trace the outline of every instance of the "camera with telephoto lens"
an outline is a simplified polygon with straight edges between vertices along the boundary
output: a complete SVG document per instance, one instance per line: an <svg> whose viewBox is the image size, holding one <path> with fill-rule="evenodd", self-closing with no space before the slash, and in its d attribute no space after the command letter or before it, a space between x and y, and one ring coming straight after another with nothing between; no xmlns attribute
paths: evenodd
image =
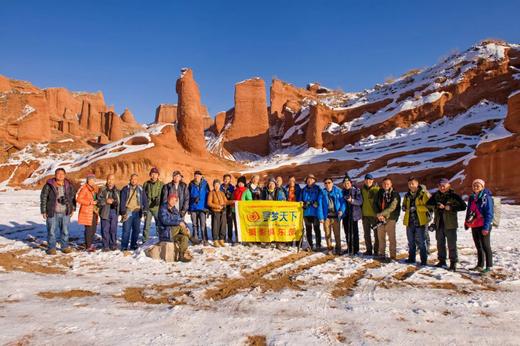
<svg viewBox="0 0 520 346"><path fill-rule="evenodd" d="M429 232L435 232L437 228L435 224L436 223L433 223L427 226L428 233Z"/></svg>
<svg viewBox="0 0 520 346"><path fill-rule="evenodd" d="M310 203L311 202L303 202L303 209L307 209L309 207Z"/></svg>
<svg viewBox="0 0 520 346"><path fill-rule="evenodd" d="M58 203L62 205L66 205L68 201L68 199L64 196L62 196L58 198L57 201Z"/></svg>
<svg viewBox="0 0 520 346"><path fill-rule="evenodd" d="M476 217L476 213L474 211L470 211L466 219L466 223L469 224L471 224L474 220Z"/></svg>
<svg viewBox="0 0 520 346"><path fill-rule="evenodd" d="M159 205L159 197L156 197L152 198L152 199L150 203L149 208L153 208Z"/></svg>
<svg viewBox="0 0 520 346"><path fill-rule="evenodd" d="M386 220L384 221L378 221L370 227L372 231L376 231L379 227L380 226L381 226L386 224Z"/></svg>

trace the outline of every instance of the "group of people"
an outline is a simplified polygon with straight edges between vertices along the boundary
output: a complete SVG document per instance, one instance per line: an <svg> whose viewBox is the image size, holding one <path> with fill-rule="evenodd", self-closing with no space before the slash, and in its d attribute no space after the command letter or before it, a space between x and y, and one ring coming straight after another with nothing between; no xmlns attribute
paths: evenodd
<svg viewBox="0 0 520 346"><path fill-rule="evenodd" d="M233 186L231 174L224 175L222 181L215 179L210 186L200 171L195 171L193 179L187 185L180 171L173 171L171 183L160 182L158 169L154 168L149 172L149 180L139 186L137 174L132 174L128 184L120 190L116 187L114 175L108 175L105 185L98 188L94 174L87 175L85 184L76 192L64 169L58 168L53 179L48 180L41 192L41 212L48 226L48 254L56 254L56 232L61 231L61 248L64 253L72 252L68 242L68 227L71 217L79 204L78 223L85 226L85 251L95 252L94 238L99 218L104 252L117 250L117 230L119 217L122 223L121 251L137 250L143 216L142 242L149 240L152 218L155 222L156 231L160 241L175 242L179 248L179 261L190 261L185 254L189 243L209 245L206 217L211 214L212 246L223 247L227 243L235 245L238 239L234 201L263 200L300 202L303 208L304 228L309 250L342 255L341 230L342 224L349 255L357 255L359 251L359 220L362 224L365 247L364 255L396 261L396 225L402 211L408 242L408 263L416 263L417 248L421 265L427 265L429 250L429 231L435 231L438 261L436 266L455 271L458 262L457 245L458 213L466 210L465 229L471 228L478 259L474 271L487 272L492 268L492 255L490 239L494 209L492 195L481 178L473 182L468 204L451 187L448 179L440 179L437 190L432 194L414 176L408 180L408 191L402 196L394 189L391 178L384 178L379 187L371 174L365 175L362 188L358 188L347 174L337 187L332 178L323 179L323 187L318 185L316 175L308 174L302 187L292 175L285 186L282 175L262 182L260 175L253 175L249 181L242 175ZM190 215L192 226L191 232L185 222L186 214ZM324 232L326 247L322 248L322 227Z"/></svg>

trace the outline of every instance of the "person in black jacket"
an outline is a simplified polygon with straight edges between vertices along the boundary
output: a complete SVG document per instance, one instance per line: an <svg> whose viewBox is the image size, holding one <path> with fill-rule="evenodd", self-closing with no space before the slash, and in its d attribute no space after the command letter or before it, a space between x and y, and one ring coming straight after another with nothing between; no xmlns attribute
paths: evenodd
<svg viewBox="0 0 520 346"><path fill-rule="evenodd" d="M161 196L161 204L167 203L167 197L171 194L176 194L178 197L177 205L178 203L177 209L179 212L182 219L183 219L188 211L189 205L189 192L188 187L186 183L182 181L183 176L180 171L176 170L172 173L172 181L169 183L164 185L162 189Z"/></svg>
<svg viewBox="0 0 520 346"><path fill-rule="evenodd" d="M392 182L390 178L385 178L382 182L382 187L377 193L374 207L376 212L376 216L378 221L378 225L377 230L379 247L378 252L378 257L385 257L386 243L386 237L388 234L389 242L389 247L390 259L395 260L396 258L396 223L399 217L401 209L400 204L400 194L394 190Z"/></svg>
<svg viewBox="0 0 520 346"><path fill-rule="evenodd" d="M55 170L55 177L48 180L42 189L40 197L40 207L42 216L46 221L48 236L48 247L47 254L52 255L56 255L56 231L60 231L61 248L64 253L68 253L72 252L68 242L68 229L71 218L76 208L76 202L75 198L76 192L73 185L66 177L66 172L62 167Z"/></svg>
<svg viewBox="0 0 520 346"><path fill-rule="evenodd" d="M159 218L160 222L159 233L159 240L162 242L174 242L178 247L178 257L176 256L176 260L183 262L188 262L192 260L185 256L188 246L190 232L183 220L176 206L178 205L178 196L174 193L167 196L167 202L162 204L159 211Z"/></svg>

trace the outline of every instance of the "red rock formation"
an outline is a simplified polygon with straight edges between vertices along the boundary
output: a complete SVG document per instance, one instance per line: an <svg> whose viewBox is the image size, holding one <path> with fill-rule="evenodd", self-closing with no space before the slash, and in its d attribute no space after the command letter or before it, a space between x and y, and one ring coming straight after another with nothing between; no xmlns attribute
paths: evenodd
<svg viewBox="0 0 520 346"><path fill-rule="evenodd" d="M270 112L272 117L279 120L284 120L284 107L289 102L291 102L291 110L295 113L300 112L302 101L307 98L312 100L316 99L315 93L301 88L298 88L290 84L277 79L273 79L270 89Z"/></svg>
<svg viewBox="0 0 520 346"><path fill-rule="evenodd" d="M224 147L230 152L243 151L250 152L261 155L267 155L269 152L269 137L268 133L269 127L269 119L267 110L265 85L263 80L259 78L254 78L242 82L235 85L235 104L233 120L229 129L226 133L226 140Z"/></svg>
<svg viewBox="0 0 520 346"><path fill-rule="evenodd" d="M226 117L226 112L222 111L222 112L217 113L215 117L214 124L215 129L217 136L222 131L225 125Z"/></svg>
<svg viewBox="0 0 520 346"><path fill-rule="evenodd" d="M176 86L176 91L178 95L178 111L177 115L178 123L178 131L177 138L181 144L187 151L201 155L206 153L206 149L204 136L203 109L200 100L200 93L197 85L193 77L192 69L183 69L181 76L177 81Z"/></svg>
<svg viewBox="0 0 520 346"><path fill-rule="evenodd" d="M121 116L121 120L126 123L128 124L132 124L133 125L138 124L134 116L131 111L127 108L126 108L122 114Z"/></svg>
<svg viewBox="0 0 520 346"><path fill-rule="evenodd" d="M155 119L154 123L172 123L176 121L177 121L177 105L175 104L160 104L156 109Z"/></svg>
<svg viewBox="0 0 520 346"><path fill-rule="evenodd" d="M504 123L505 128L511 132L516 133L520 133L520 89L518 91L508 98L508 114L506 119Z"/></svg>

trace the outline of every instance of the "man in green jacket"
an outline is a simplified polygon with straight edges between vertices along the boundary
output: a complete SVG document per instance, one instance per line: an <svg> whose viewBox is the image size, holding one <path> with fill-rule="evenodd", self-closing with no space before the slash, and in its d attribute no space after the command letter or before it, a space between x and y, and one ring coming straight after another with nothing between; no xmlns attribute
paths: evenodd
<svg viewBox="0 0 520 346"><path fill-rule="evenodd" d="M379 244L377 234L377 230L374 230L374 241L372 244L372 226L377 223L376 213L374 209L374 205L377 194L379 190L379 186L374 183L374 177L370 174L365 174L364 184L361 190L363 200L362 209L362 223L363 227L366 251L364 254L369 256L374 255L378 256L378 250Z"/></svg>
<svg viewBox="0 0 520 346"><path fill-rule="evenodd" d="M143 188L148 200L149 208L145 215L145 222L143 230L143 243L149 239L152 217L155 221L156 232L158 236L159 221L158 216L159 209L161 202L161 194L164 183L159 180L160 175L158 169L154 167L151 170L149 174L150 179L144 183Z"/></svg>
<svg viewBox="0 0 520 346"><path fill-rule="evenodd" d="M382 182L382 189L379 190L377 195L375 205L376 217L381 224L378 226L377 230L379 246L378 253L378 257L385 257L386 243L386 238L388 235L389 243L389 252L391 260L396 260L396 223L399 217L401 211L400 202L400 195L393 189L393 185L391 179L387 177Z"/></svg>
<svg viewBox="0 0 520 346"><path fill-rule="evenodd" d="M434 222L436 230L436 234L438 257L439 262L436 265L436 267L446 267L446 241L447 239L450 261L450 270L455 271L458 259L457 248L457 231L458 225L457 216L457 212L466 210L466 204L459 195L452 190L448 179L441 179L438 186L438 191L435 192L427 202L428 205L434 208Z"/></svg>

